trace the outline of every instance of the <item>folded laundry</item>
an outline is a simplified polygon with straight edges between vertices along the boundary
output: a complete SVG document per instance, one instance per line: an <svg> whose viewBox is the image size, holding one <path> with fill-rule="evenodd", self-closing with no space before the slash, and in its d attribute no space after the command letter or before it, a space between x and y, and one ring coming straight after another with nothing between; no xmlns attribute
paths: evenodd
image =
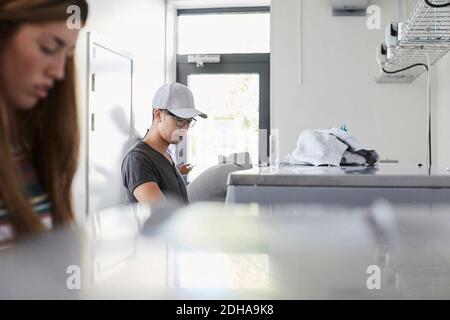
<svg viewBox="0 0 450 320"><path fill-rule="evenodd" d="M336 166L345 165L374 165L379 159L379 155L375 150L363 148L359 141L353 136L345 131L334 128L329 130L307 130L302 132L298 137L296 149L281 160L281 164L295 164L321 166L322 165Z"/></svg>

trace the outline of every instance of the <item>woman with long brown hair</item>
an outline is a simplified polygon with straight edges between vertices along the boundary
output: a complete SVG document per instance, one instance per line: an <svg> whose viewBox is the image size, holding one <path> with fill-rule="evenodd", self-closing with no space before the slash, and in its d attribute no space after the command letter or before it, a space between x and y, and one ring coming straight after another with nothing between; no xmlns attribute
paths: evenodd
<svg viewBox="0 0 450 320"><path fill-rule="evenodd" d="M75 89L74 60L73 55L79 30L68 27L67 20L72 17L68 8L74 5L83 26L87 18L88 6L85 0L0 0L0 246L22 235L42 232L52 226L69 226L74 219L71 197L71 185L77 166L79 142L79 131Z"/></svg>

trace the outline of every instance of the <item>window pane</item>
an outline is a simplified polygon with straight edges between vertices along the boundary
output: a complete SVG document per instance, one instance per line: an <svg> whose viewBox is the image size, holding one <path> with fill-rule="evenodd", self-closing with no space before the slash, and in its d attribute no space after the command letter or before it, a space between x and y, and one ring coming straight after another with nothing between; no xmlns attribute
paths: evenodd
<svg viewBox="0 0 450 320"><path fill-rule="evenodd" d="M228 155L233 153L249 152L252 163L258 163L259 119L259 74L202 74L200 75L189 75L188 80L188 85L193 92L196 105L198 109L208 114L208 119L199 119L195 127L188 132L188 162L196 165L188 177L191 181L208 168L217 164L219 155Z"/></svg>
<svg viewBox="0 0 450 320"><path fill-rule="evenodd" d="M224 14L182 15L178 17L178 54L217 54L221 53L225 54L234 53L266 53L270 52L270 13L257 13L243 14Z"/></svg>

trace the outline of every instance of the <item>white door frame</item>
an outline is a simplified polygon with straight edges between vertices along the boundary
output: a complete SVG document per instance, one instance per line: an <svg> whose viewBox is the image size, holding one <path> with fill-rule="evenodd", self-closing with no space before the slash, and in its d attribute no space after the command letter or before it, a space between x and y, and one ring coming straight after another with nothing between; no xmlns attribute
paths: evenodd
<svg viewBox="0 0 450 320"><path fill-rule="evenodd" d="M85 214L88 215L91 213L90 200L90 196L89 177L91 164L90 163L90 145L92 130L95 123L95 115L91 100L92 96L91 93L95 87L95 73L92 67L92 59L95 53L95 45L103 48L127 59L131 62L131 107L130 125L133 131L135 126L133 102L134 76L134 55L131 53L124 50L118 50L117 47L108 40L102 38L98 35L91 32L87 32L87 60L86 67L87 65L86 80L86 118L85 120L87 124L86 131L86 171L85 175L86 199L86 210Z"/></svg>

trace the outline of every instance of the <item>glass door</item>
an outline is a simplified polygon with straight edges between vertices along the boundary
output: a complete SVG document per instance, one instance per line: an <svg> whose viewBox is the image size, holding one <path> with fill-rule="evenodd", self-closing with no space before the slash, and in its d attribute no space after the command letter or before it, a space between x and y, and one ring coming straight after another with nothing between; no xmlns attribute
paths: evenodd
<svg viewBox="0 0 450 320"><path fill-rule="evenodd" d="M249 153L251 161L254 165L268 162L268 140L270 121L270 7L258 7L256 8L241 8L182 10L178 12L178 34L177 81L186 85L192 90L196 106L200 110L208 114L208 119L199 119L194 128L190 129L186 141L177 147L177 161L196 165L187 179L191 181L208 168L218 164L220 156L228 156L233 153Z"/></svg>
<svg viewBox="0 0 450 320"><path fill-rule="evenodd" d="M188 76L188 85L194 94L198 108L208 114L209 118L205 121L198 121L195 127L190 130L187 141L187 162L197 165L192 172L190 178L194 179L201 172L218 163L218 155L227 155L237 152L248 152L252 161L257 163L259 158L258 152L259 130L259 93L260 83L259 74L250 74L238 73L236 74L193 74Z"/></svg>

